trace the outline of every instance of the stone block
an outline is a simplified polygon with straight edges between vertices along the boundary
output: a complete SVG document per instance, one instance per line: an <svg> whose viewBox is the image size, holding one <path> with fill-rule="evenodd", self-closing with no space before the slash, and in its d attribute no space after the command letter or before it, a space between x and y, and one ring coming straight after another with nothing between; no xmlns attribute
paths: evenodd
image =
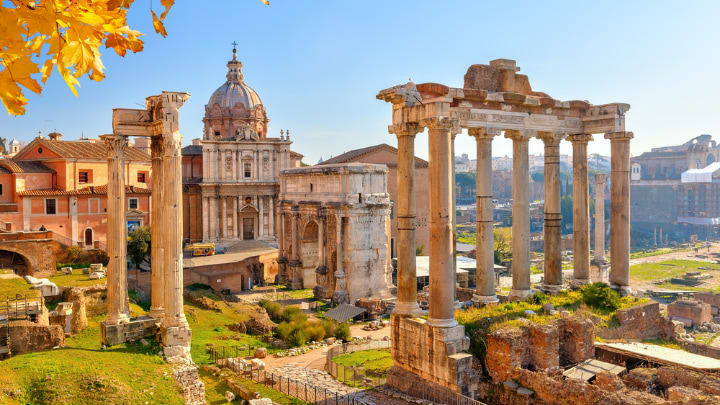
<svg viewBox="0 0 720 405"><path fill-rule="evenodd" d="M690 401L699 397L702 395L702 392L696 389L690 387L682 386L674 386L667 389L667 399L670 401L685 402Z"/></svg>
<svg viewBox="0 0 720 405"><path fill-rule="evenodd" d="M635 368L623 377L623 380L628 388L643 392L650 392L654 390L658 384L658 380L657 369L647 368Z"/></svg>
<svg viewBox="0 0 720 405"><path fill-rule="evenodd" d="M145 337L154 337L158 330L157 320L146 316L131 318L129 322L112 325L106 324L105 320L101 322L101 339L104 345L111 346L131 341L135 341Z"/></svg>
<svg viewBox="0 0 720 405"><path fill-rule="evenodd" d="M529 326L530 348L531 363L537 370L550 369L559 367L559 360L560 356L559 351L560 347L558 326L555 324L544 325L532 324Z"/></svg>
<svg viewBox="0 0 720 405"><path fill-rule="evenodd" d="M28 321L14 321L6 328L0 328L0 337L5 337L9 331L10 352L14 355L49 350L55 347L60 347L64 346L65 334L62 327L58 325L41 325Z"/></svg>
<svg viewBox="0 0 720 405"><path fill-rule="evenodd" d="M268 357L267 356L267 349L265 348L256 348L254 353L255 357L260 359Z"/></svg>
<svg viewBox="0 0 720 405"><path fill-rule="evenodd" d="M579 318L561 318L558 322L560 337L559 361L561 365L580 363L585 360L594 357L594 351L595 329L593 324L589 319Z"/></svg>
<svg viewBox="0 0 720 405"><path fill-rule="evenodd" d="M66 274L72 274L72 268L70 267L63 267L60 269L61 273Z"/></svg>
<svg viewBox="0 0 720 405"><path fill-rule="evenodd" d="M702 325L707 322L711 322L712 318L711 305L704 302L693 300L677 300L667 306L667 313L670 318L674 320L681 318L691 320L692 322L691 326L697 326Z"/></svg>
<svg viewBox="0 0 720 405"><path fill-rule="evenodd" d="M508 380L514 368L518 368L527 367L530 363L529 336L525 330L517 328L511 329L504 329L493 332L487 336L486 362L487 370L490 376L495 383Z"/></svg>
<svg viewBox="0 0 720 405"><path fill-rule="evenodd" d="M596 373L594 385L604 390L617 392L622 391L625 387L621 379L616 375L612 373L603 371Z"/></svg>

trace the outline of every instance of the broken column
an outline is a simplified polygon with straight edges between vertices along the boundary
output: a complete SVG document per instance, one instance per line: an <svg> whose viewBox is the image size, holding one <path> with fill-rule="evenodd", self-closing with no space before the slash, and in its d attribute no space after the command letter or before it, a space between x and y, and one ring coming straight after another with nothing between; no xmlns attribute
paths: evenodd
<svg viewBox="0 0 720 405"><path fill-rule="evenodd" d="M559 146L562 136L551 132L540 132L537 137L544 142L544 230L544 281L541 289L547 292L557 292L563 289L562 260L562 246L561 225L562 221L561 208L560 177L560 165Z"/></svg>
<svg viewBox="0 0 720 405"><path fill-rule="evenodd" d="M477 155L476 182L476 270L475 278L476 288L472 300L477 304L493 303L498 302L495 290L494 257L493 216L492 191L492 138L500 132L496 129L472 128L467 132L476 139Z"/></svg>
<svg viewBox="0 0 720 405"><path fill-rule="evenodd" d="M451 154L451 133L457 123L447 118L434 118L424 121L424 125L428 127L430 175L430 202L429 206L430 228L430 286L430 303L428 324L435 327L452 327L457 325L454 315L454 299L455 293L453 252L452 199L452 188L454 184L451 166L454 160Z"/></svg>
<svg viewBox="0 0 720 405"><path fill-rule="evenodd" d="M151 306L149 315L153 318L161 321L164 317L164 270L163 266L164 254L163 236L166 231L163 222L165 215L163 200L163 140L161 136L154 136L151 138L152 180L152 190L151 199L152 203L151 214L151 260Z"/></svg>
<svg viewBox="0 0 720 405"><path fill-rule="evenodd" d="M127 288L127 226L125 216L125 151L128 144L126 136L116 135L105 135L101 137L106 144L108 156L107 219L107 251L109 258L107 284L107 313L105 321L106 325L115 325L129 322L129 300Z"/></svg>
<svg viewBox="0 0 720 405"><path fill-rule="evenodd" d="M610 251L611 255L610 280L611 285L623 294L630 294L629 277L630 229L630 195L629 191L630 179L630 141L633 137L633 132L614 132L605 134L605 138L611 140L611 216Z"/></svg>
<svg viewBox="0 0 720 405"><path fill-rule="evenodd" d="M398 198L396 202L397 206L398 235L397 252L397 302L393 313L404 315L416 316L420 314L420 309L417 303L416 248L415 229L416 207L414 183L415 161L414 145L415 135L423 129L418 124L403 124L389 127L389 131L396 135L398 143L398 157L397 178Z"/></svg>
<svg viewBox="0 0 720 405"><path fill-rule="evenodd" d="M587 148L588 142L592 140L592 135L586 134L575 134L568 137L572 144L573 150L573 244L574 248L573 255L573 285L580 285L589 283L590 279L589 208L589 199L587 157Z"/></svg>
<svg viewBox="0 0 720 405"><path fill-rule="evenodd" d="M512 195L513 199L512 212L512 289L509 295L509 299L524 299L531 294L529 251L529 167L528 144L532 131L506 130L505 137L513 140L513 169L512 174L513 178Z"/></svg>

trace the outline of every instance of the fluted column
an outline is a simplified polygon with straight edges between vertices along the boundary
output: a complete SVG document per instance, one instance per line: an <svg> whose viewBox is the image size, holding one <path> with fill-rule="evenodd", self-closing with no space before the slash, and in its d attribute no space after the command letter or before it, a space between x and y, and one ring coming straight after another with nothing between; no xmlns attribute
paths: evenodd
<svg viewBox="0 0 720 405"><path fill-rule="evenodd" d="M573 259L574 264L573 275L573 284L577 285L582 284L590 283L590 238L589 215L589 193L587 159L587 148L588 142L592 140L592 135L584 134L576 134L568 137L572 144L573 150L573 242L574 246Z"/></svg>
<svg viewBox="0 0 720 405"><path fill-rule="evenodd" d="M422 125L427 126L429 135L430 201L429 209L430 221L430 303L428 324L435 327L451 327L456 326L457 322L454 317L455 274L453 254L452 189L454 182L452 178L452 169L453 161L451 143L452 132L456 130L457 122L446 118L436 118L423 121Z"/></svg>
<svg viewBox="0 0 720 405"><path fill-rule="evenodd" d="M416 249L415 229L416 205L414 184L415 166L415 158L414 147L415 135L423 129L418 124L403 124L389 127L389 132L394 133L398 141L398 158L397 177L398 197L396 202L397 206L398 235L397 252L397 302L393 314L414 316L419 315L421 311L417 302Z"/></svg>
<svg viewBox="0 0 720 405"><path fill-rule="evenodd" d="M125 165L125 152L128 144L126 136L106 135L101 137L106 144L108 163L107 212L107 252L109 257L107 285L107 312L105 323L111 325L129 322L129 300L127 288L127 256L126 252L127 240L127 226L125 216L125 178L123 170Z"/></svg>
<svg viewBox="0 0 720 405"><path fill-rule="evenodd" d="M494 129L478 128L470 128L467 133L475 138L477 151L476 184L476 265L475 282L476 286L472 301L478 304L494 303L498 301L495 290L494 255L493 219L492 188L492 141L494 136L500 132Z"/></svg>
<svg viewBox="0 0 720 405"><path fill-rule="evenodd" d="M542 289L548 292L557 292L563 289L562 260L562 242L561 229L562 223L560 181L560 159L559 146L563 136L549 132L540 132L537 137L544 142L544 265L544 281Z"/></svg>
<svg viewBox="0 0 720 405"><path fill-rule="evenodd" d="M594 259L598 262L605 262L605 229L604 206L605 194L606 174L598 173L595 177L595 242Z"/></svg>
<svg viewBox="0 0 720 405"><path fill-rule="evenodd" d="M149 314L153 319L162 320L164 316L164 268L163 264L164 256L164 248L163 239L164 235L167 231L164 224L164 220L167 213L164 209L163 196L163 184L164 180L163 175L163 142L161 136L154 136L151 138L152 180L152 185L151 230L151 306Z"/></svg>
<svg viewBox="0 0 720 405"><path fill-rule="evenodd" d="M265 196L261 195L259 196L258 197L259 215L258 228L258 234L255 239L262 239L264 236L264 208Z"/></svg>
<svg viewBox="0 0 720 405"><path fill-rule="evenodd" d="M633 132L616 132L606 134L605 138L611 140L611 216L610 251L611 257L610 280L611 285L619 290L623 294L629 294L631 290L629 284L630 223L630 195L629 191L630 179L630 141L633 137Z"/></svg>
<svg viewBox="0 0 720 405"><path fill-rule="evenodd" d="M326 263L325 240L325 228L326 224L325 215L325 208L320 208L318 211L318 269L326 269Z"/></svg>
<svg viewBox="0 0 720 405"><path fill-rule="evenodd" d="M274 196L272 195L268 197L269 201L269 229L271 233L270 237L275 237L276 235L275 222L275 217Z"/></svg>
<svg viewBox="0 0 720 405"><path fill-rule="evenodd" d="M523 299L531 294L529 251L529 170L528 143L532 133L528 131L506 130L505 137L513 140L513 178L512 195L513 199L512 214L512 289L509 295L510 299Z"/></svg>

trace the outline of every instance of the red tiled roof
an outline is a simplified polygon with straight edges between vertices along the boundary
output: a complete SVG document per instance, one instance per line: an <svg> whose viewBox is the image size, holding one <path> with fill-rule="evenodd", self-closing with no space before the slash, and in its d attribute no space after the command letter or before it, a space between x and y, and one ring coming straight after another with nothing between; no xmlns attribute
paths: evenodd
<svg viewBox="0 0 720 405"><path fill-rule="evenodd" d="M293 157L297 158L297 157L301 158L305 156L304 155L297 152L291 150L290 152L290 156Z"/></svg>
<svg viewBox="0 0 720 405"><path fill-rule="evenodd" d="M45 189L26 190L17 193L20 196L38 197L49 196L66 196L89 195L107 195L107 185L101 185L99 186L94 186L86 187L75 190ZM133 186L126 186L126 195L145 194L151 194L151 189Z"/></svg>
<svg viewBox="0 0 720 405"><path fill-rule="evenodd" d="M397 154L398 150L392 146L384 143L368 147L352 150L319 163L320 165L329 164L337 164L355 162L359 162L359 158L378 150L387 149L393 153ZM421 158L415 157L415 168L427 168L429 163ZM397 166L397 163L393 162L386 162L386 166Z"/></svg>
<svg viewBox="0 0 720 405"><path fill-rule="evenodd" d="M54 173L54 171L43 164L39 162L23 161L16 161L11 159L5 158L0 158L0 168L6 169L11 173Z"/></svg>
<svg viewBox="0 0 720 405"><path fill-rule="evenodd" d="M96 159L103 160L107 159L106 147L103 142L75 141L47 140L43 138L37 137L27 146L23 150L39 145L53 152L62 158ZM150 156L146 153L132 146L128 146L126 150L125 159L131 161L150 161ZM21 151L18 155L19 157L24 153Z"/></svg>

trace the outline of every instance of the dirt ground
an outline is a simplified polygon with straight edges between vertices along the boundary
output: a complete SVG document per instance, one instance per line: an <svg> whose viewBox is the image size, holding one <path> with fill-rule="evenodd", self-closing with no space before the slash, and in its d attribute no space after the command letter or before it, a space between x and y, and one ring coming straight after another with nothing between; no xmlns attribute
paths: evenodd
<svg viewBox="0 0 720 405"><path fill-rule="evenodd" d="M630 266L648 263L657 263L672 260L688 260L712 263L718 263L720 260L720 243L711 243L709 248L705 247L694 250L677 251L655 256L633 259L630 260ZM662 291L670 289L653 284L652 281L633 279L631 276L631 288L641 291L648 290ZM713 289L720 286L720 272L716 272L713 277L702 284L696 289L690 289L679 286L673 290L700 290Z"/></svg>

